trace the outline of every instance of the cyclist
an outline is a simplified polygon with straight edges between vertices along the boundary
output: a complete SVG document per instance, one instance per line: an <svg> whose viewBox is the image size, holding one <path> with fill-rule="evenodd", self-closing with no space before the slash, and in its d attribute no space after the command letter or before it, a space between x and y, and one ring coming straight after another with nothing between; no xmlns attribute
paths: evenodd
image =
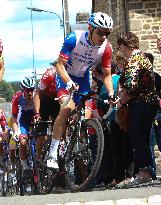
<svg viewBox="0 0 161 205"><path fill-rule="evenodd" d="M15 138L18 137L20 141L20 157L22 165L23 171L28 170L29 168L27 162L27 137L32 119L34 115L34 111L33 94L36 83L33 77L25 77L21 82L21 89L23 90L18 92L13 96L12 101L12 127ZM20 128L20 134L19 136L18 128Z"/></svg>
<svg viewBox="0 0 161 205"><path fill-rule="evenodd" d="M2 53L3 53L3 46L1 38L0 40L0 81L1 83L3 78L4 72L4 61Z"/></svg>
<svg viewBox="0 0 161 205"><path fill-rule="evenodd" d="M34 99L35 115L34 117L36 121L40 120L41 119L43 121L48 121L50 116L52 120L55 120L59 112L60 107L59 102L60 101L56 100L56 86L55 75L56 73L54 65L56 63L54 62L50 64L52 65L52 67L46 70L39 82L38 87L35 91L34 94ZM43 144L47 131L47 124L43 124L39 123L36 132L41 134L37 138L37 158L39 159L40 157Z"/></svg>
<svg viewBox="0 0 161 205"><path fill-rule="evenodd" d="M61 103L63 103L71 88L78 89L82 93L90 91L90 75L89 68L94 67L97 63L101 62L103 67L104 83L109 94L112 99L114 94L112 85L111 70L112 47L110 43L107 39L111 32L113 27L113 21L111 17L104 13L98 12L91 15L88 21L88 31L75 31L68 35L65 40L58 59L56 66L57 75L56 76L57 90L57 94ZM54 125L53 136L52 142L50 148L50 158L47 162L47 166L58 169L57 156L57 150L61 136L62 136L67 118L70 112L79 102L80 97L75 96L75 103L71 99L67 106L61 107L59 114L55 121ZM76 82L80 87L76 86Z"/></svg>
<svg viewBox="0 0 161 205"><path fill-rule="evenodd" d="M0 135L0 174L4 173L3 172L1 165L2 165L3 159L3 140L4 142L7 138L7 122L5 113L1 108L0 110L0 124L1 128Z"/></svg>

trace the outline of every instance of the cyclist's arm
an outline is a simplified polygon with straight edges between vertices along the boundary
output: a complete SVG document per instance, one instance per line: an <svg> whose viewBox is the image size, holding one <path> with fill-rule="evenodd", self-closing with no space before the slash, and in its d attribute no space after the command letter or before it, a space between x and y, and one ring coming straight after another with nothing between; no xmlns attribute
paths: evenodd
<svg viewBox="0 0 161 205"><path fill-rule="evenodd" d="M57 72L61 77L64 82L64 83L68 83L71 80L69 76L67 70L66 72L65 66L70 58L72 50L75 48L76 44L76 34L77 33L73 32L71 33L67 36L65 40L62 48L59 55L58 61L56 65L56 70Z"/></svg>
<svg viewBox="0 0 161 205"><path fill-rule="evenodd" d="M17 116L19 111L18 100L21 95L21 92L19 92L15 94L12 99L12 109L11 124L12 128L14 133L18 133L18 125Z"/></svg>
<svg viewBox="0 0 161 205"><path fill-rule="evenodd" d="M11 121L12 128L14 133L17 134L18 132L18 128L17 115L12 114Z"/></svg>
<svg viewBox="0 0 161 205"><path fill-rule="evenodd" d="M4 61L2 56L0 54L0 81L1 83L3 78L4 72Z"/></svg>
<svg viewBox="0 0 161 205"><path fill-rule="evenodd" d="M113 85L111 73L111 68L109 68L103 71L103 81L107 90L109 94L109 96L113 95L114 94Z"/></svg>
<svg viewBox="0 0 161 205"><path fill-rule="evenodd" d="M40 111L40 90L38 89L36 89L34 93L34 99L33 97L34 105L35 113L39 113Z"/></svg>
<svg viewBox="0 0 161 205"><path fill-rule="evenodd" d="M66 83L67 83L71 80L65 68L65 66L68 61L69 60L66 60L61 57L60 58L59 56L58 61L56 65L56 71L61 77L65 84Z"/></svg>

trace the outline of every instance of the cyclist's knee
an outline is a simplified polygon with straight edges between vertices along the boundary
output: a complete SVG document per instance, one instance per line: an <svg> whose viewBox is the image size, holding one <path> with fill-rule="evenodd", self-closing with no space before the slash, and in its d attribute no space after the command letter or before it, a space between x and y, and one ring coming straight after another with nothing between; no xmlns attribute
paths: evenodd
<svg viewBox="0 0 161 205"><path fill-rule="evenodd" d="M9 146L9 150L11 151L14 150L12 151L16 150L16 144L11 144L10 142Z"/></svg>
<svg viewBox="0 0 161 205"><path fill-rule="evenodd" d="M20 134L19 138L20 140L20 145L22 146L26 146L27 144L27 135L23 134Z"/></svg>

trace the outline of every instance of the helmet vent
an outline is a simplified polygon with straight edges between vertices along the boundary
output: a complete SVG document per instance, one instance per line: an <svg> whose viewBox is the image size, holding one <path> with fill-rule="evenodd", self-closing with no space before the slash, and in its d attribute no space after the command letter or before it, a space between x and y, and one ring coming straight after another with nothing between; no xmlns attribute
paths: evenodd
<svg viewBox="0 0 161 205"><path fill-rule="evenodd" d="M105 25L108 26L106 19L105 21Z"/></svg>
<svg viewBox="0 0 161 205"><path fill-rule="evenodd" d="M99 20L99 22L102 26L104 24Z"/></svg>
<svg viewBox="0 0 161 205"><path fill-rule="evenodd" d="M104 20L104 15L101 14L102 19Z"/></svg>

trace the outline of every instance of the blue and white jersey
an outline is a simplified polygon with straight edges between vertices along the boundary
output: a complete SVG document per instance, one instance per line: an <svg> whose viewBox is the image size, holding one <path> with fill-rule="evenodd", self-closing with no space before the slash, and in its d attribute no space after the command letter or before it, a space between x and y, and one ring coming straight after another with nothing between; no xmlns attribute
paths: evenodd
<svg viewBox="0 0 161 205"><path fill-rule="evenodd" d="M90 68L95 66L97 63L102 62L102 66L105 70L111 67L112 49L112 47L108 40L106 39L101 46L99 46L91 45L88 39L88 32L77 30L68 35L66 38L60 53L59 57L68 60L66 67L68 73L76 77L84 77L85 72Z"/></svg>
<svg viewBox="0 0 161 205"><path fill-rule="evenodd" d="M23 92L18 92L13 96L12 101L12 115L14 115L18 116L19 125L20 124L24 123L26 124L30 124L31 121L33 116L34 116L34 104L32 99L30 102L26 100L26 99L23 94Z"/></svg>

